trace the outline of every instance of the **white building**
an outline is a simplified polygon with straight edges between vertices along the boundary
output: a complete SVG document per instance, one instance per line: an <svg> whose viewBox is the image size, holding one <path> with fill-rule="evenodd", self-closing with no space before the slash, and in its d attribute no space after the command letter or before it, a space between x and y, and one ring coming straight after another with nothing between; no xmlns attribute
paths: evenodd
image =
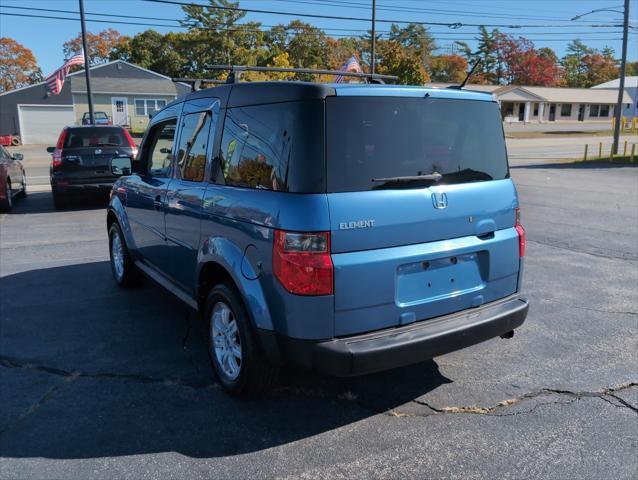
<svg viewBox="0 0 638 480"><path fill-rule="evenodd" d="M634 117L638 117L638 76L627 76L625 79L624 89L631 98L631 104L624 104L623 115L629 118ZM620 78L591 87L594 89L600 89L613 90L617 91L619 87Z"/></svg>
<svg viewBox="0 0 638 480"><path fill-rule="evenodd" d="M617 100L618 87L606 89L525 86L467 85L465 89L491 93L500 104L503 121L509 123L521 123L572 122L596 122L609 121L613 117ZM629 108L636 101L630 97L626 89L622 103ZM430 84L430 86L444 88L451 84Z"/></svg>

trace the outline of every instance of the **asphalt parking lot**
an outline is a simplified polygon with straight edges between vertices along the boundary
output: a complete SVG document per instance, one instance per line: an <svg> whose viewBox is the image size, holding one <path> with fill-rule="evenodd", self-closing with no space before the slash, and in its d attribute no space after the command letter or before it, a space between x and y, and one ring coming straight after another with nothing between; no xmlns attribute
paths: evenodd
<svg viewBox="0 0 638 480"><path fill-rule="evenodd" d="M258 400L243 402L227 397L211 376L200 323L183 306L151 282L136 291L120 291L111 280L103 203L98 201L79 208L55 212L49 192L34 192L17 204L14 213L0 217L0 478L369 478L373 477L442 478L637 478L638 472L638 167L539 163L513 165L512 174L518 186L528 239L525 286L531 305L529 319L511 340L496 339L407 368L354 379L336 379L285 372L273 392Z"/></svg>

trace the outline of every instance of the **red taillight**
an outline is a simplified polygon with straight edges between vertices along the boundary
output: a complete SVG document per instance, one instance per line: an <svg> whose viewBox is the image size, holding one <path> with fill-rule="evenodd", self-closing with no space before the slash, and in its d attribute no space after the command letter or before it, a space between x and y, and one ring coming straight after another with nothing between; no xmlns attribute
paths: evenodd
<svg viewBox="0 0 638 480"><path fill-rule="evenodd" d="M67 130L68 129L64 128L61 133L59 137L54 151L52 154L52 167L62 166L62 151L64 143L67 134Z"/></svg>
<svg viewBox="0 0 638 480"><path fill-rule="evenodd" d="M307 233L289 232L277 230L275 234L273 253L273 270L276 277L289 292L299 295L332 295L334 291L333 286L333 266L330 254L330 232Z"/></svg>
<svg viewBox="0 0 638 480"><path fill-rule="evenodd" d="M123 129L124 134L129 144L129 145L133 151L133 155L134 159L137 155L138 151L138 149L132 137L128 131L129 130Z"/></svg>
<svg viewBox="0 0 638 480"><path fill-rule="evenodd" d="M521 223L520 218L520 209L516 207L515 211L516 219L515 224L515 228L518 234L519 240L519 255L521 258L525 256L526 237L526 233Z"/></svg>

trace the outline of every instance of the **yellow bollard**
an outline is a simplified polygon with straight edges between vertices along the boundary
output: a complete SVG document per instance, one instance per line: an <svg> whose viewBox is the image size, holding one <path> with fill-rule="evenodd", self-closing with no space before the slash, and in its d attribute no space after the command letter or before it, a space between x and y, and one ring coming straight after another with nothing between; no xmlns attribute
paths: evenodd
<svg viewBox="0 0 638 480"><path fill-rule="evenodd" d="M630 160L633 164L635 152L636 146L635 142L634 144L632 144Z"/></svg>
<svg viewBox="0 0 638 480"><path fill-rule="evenodd" d="M588 148L588 144L585 145L583 161L587 162Z"/></svg>
<svg viewBox="0 0 638 480"><path fill-rule="evenodd" d="M626 156L627 154L627 144L628 144L627 140L625 140L624 145L623 156Z"/></svg>
<svg viewBox="0 0 638 480"><path fill-rule="evenodd" d="M634 117L632 120L632 133L636 133L638 130L638 117Z"/></svg>
<svg viewBox="0 0 638 480"><path fill-rule="evenodd" d="M599 143L599 148L598 157L599 159L602 158L602 142Z"/></svg>

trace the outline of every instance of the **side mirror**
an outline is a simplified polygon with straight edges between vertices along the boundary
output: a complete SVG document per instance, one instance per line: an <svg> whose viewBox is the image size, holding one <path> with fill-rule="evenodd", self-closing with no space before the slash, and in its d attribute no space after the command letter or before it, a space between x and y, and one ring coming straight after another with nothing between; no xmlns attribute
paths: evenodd
<svg viewBox="0 0 638 480"><path fill-rule="evenodd" d="M55 147L51 146L49 147L47 147L46 150L48 153L53 153L55 151Z"/></svg>
<svg viewBox="0 0 638 480"><path fill-rule="evenodd" d="M130 175L132 171L132 165L131 158L127 156L119 156L111 159L111 171L113 175L119 176L123 176Z"/></svg>
<svg viewBox="0 0 638 480"><path fill-rule="evenodd" d="M12 157L14 161L22 161L24 158L23 154L19 153L14 153Z"/></svg>
<svg viewBox="0 0 638 480"><path fill-rule="evenodd" d="M168 148L164 147L163 147L158 151L163 154L171 154L172 152L172 150Z"/></svg>

